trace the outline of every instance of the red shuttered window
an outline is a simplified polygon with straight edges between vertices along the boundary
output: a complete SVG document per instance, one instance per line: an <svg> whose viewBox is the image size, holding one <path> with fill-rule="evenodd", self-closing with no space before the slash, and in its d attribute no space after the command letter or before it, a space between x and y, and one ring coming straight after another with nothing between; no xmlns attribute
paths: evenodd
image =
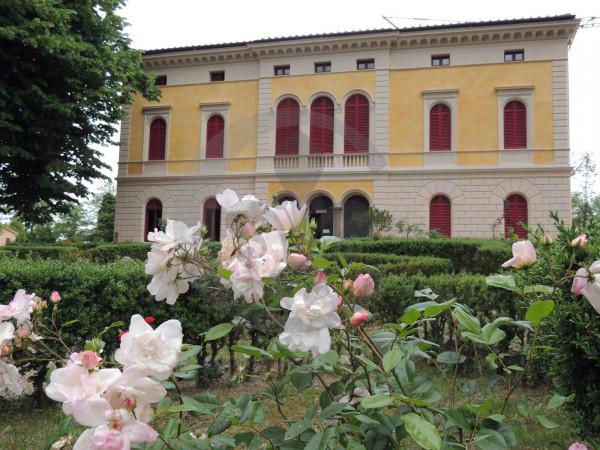
<svg viewBox="0 0 600 450"><path fill-rule="evenodd" d="M219 115L212 115L207 122L206 158L223 158L224 150L224 127L225 123L223 117Z"/></svg>
<svg viewBox="0 0 600 450"><path fill-rule="evenodd" d="M276 125L276 144L275 155L297 155L299 144L299 126L300 110L298 102L291 98L286 98L280 102L277 108Z"/></svg>
<svg viewBox="0 0 600 450"><path fill-rule="evenodd" d="M149 136L149 147L148 160L165 160L166 135L166 123L164 119L160 118L156 118L151 122Z"/></svg>
<svg viewBox="0 0 600 450"><path fill-rule="evenodd" d="M334 104L332 100L327 97L319 97L312 102L311 106L310 129L310 154L324 154L333 153L334 123Z"/></svg>
<svg viewBox="0 0 600 450"><path fill-rule="evenodd" d="M144 240L147 241L149 232L153 232L155 229L159 228L162 217L162 203L157 199L150 199L146 205L145 224L144 231L145 229Z"/></svg>
<svg viewBox="0 0 600 450"><path fill-rule="evenodd" d="M504 108L504 149L522 149L527 147L527 128L526 107L522 102L514 100L516 101L510 101Z"/></svg>
<svg viewBox="0 0 600 450"><path fill-rule="evenodd" d="M443 235L450 237L451 235L451 202L445 195L438 195L433 197L430 203L430 220L429 229L434 230Z"/></svg>
<svg viewBox="0 0 600 450"><path fill-rule="evenodd" d="M524 228L523 225L528 223L528 211L527 200L522 196L518 194L513 194L506 199L504 203L505 238L507 238L514 234L521 238L527 238L527 232Z"/></svg>
<svg viewBox="0 0 600 450"><path fill-rule="evenodd" d="M451 112L449 107L444 104L435 104L430 111L430 128L429 135L430 143L429 145L430 151L447 151L451 150Z"/></svg>
<svg viewBox="0 0 600 450"><path fill-rule="evenodd" d="M344 153L368 153L369 147L369 101L364 95L358 94L354 94L346 100L345 109L344 148Z"/></svg>

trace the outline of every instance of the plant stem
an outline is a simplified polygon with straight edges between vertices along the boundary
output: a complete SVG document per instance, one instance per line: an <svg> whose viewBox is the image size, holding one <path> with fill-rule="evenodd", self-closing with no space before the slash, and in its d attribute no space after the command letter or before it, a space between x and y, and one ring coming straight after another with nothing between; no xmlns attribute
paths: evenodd
<svg viewBox="0 0 600 450"><path fill-rule="evenodd" d="M510 385L509 389L505 398L503 402L502 408L500 413L503 414L508 404L510 398L516 388L521 382L528 368L533 356L533 353L539 330L539 326L534 330L534 334L530 346L527 359L524 365L523 370L519 375L515 383Z"/></svg>
<svg viewBox="0 0 600 450"><path fill-rule="evenodd" d="M330 386L328 386L324 380L318 372L313 372L315 375L319 380L325 389L331 401L334 401L334 396L332 392L331 391Z"/></svg>

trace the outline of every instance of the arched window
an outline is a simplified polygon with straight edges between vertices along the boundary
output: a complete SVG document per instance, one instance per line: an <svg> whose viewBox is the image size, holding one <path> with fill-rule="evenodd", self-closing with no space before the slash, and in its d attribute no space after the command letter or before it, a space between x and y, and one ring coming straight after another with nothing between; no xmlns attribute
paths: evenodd
<svg viewBox="0 0 600 450"><path fill-rule="evenodd" d="M278 197L277 202L280 206L283 202L288 201L296 201L299 207L299 203L295 197L289 194L285 194Z"/></svg>
<svg viewBox="0 0 600 450"><path fill-rule="evenodd" d="M522 149L527 148L527 119L526 106L520 101L515 100L507 103L504 108L504 149Z"/></svg>
<svg viewBox="0 0 600 450"><path fill-rule="evenodd" d="M223 158L224 148L224 128L225 122L222 116L218 115L213 115L207 120L206 147L206 158Z"/></svg>
<svg viewBox="0 0 600 450"><path fill-rule="evenodd" d="M434 230L443 235L450 237L451 235L451 203L447 196L441 195L435 195L430 202L430 207L429 228L432 232Z"/></svg>
<svg viewBox="0 0 600 450"><path fill-rule="evenodd" d="M310 154L324 154L333 153L334 125L334 103L330 98L323 96L314 100L311 105L310 128Z"/></svg>
<svg viewBox="0 0 600 450"><path fill-rule="evenodd" d="M147 202L146 206L145 219L145 226L144 228L145 232L144 236L144 240L147 241L149 232L153 232L154 230L159 228L161 224L162 214L162 203L157 199L152 199Z"/></svg>
<svg viewBox="0 0 600 450"><path fill-rule="evenodd" d="M527 200L522 195L516 194L512 194L505 200L504 205L505 238L507 238L514 234L521 238L527 238L527 232L522 225L528 224L528 211Z"/></svg>
<svg viewBox="0 0 600 450"><path fill-rule="evenodd" d="M279 103L277 108L276 123L276 147L275 151L276 155L297 155L299 146L299 131L300 109L298 102L291 98L286 98Z"/></svg>
<svg viewBox="0 0 600 450"><path fill-rule="evenodd" d="M451 150L451 112L449 107L444 104L440 103L433 106L430 110L429 117L430 121L429 126L429 147L430 151L447 151Z"/></svg>
<svg viewBox="0 0 600 450"><path fill-rule="evenodd" d="M348 98L345 104L344 152L347 153L367 153L369 149L369 101L363 94L354 94Z"/></svg>
<svg viewBox="0 0 600 450"><path fill-rule="evenodd" d="M166 136L166 121L161 118L156 118L151 122L149 136L149 145L148 160L165 160Z"/></svg>
<svg viewBox="0 0 600 450"><path fill-rule="evenodd" d="M210 198L205 201L203 208L203 223L207 229L207 237L216 242L220 241L221 215L221 208L215 198Z"/></svg>
<svg viewBox="0 0 600 450"><path fill-rule="evenodd" d="M314 234L316 238L320 238L323 236L333 236L333 203L331 199L325 196L321 195L316 197L310 202L309 209L309 220L315 220L316 224L316 228Z"/></svg>
<svg viewBox="0 0 600 450"><path fill-rule="evenodd" d="M344 204L344 237L364 237L369 235L369 203L367 199L359 195L354 195L347 199Z"/></svg>

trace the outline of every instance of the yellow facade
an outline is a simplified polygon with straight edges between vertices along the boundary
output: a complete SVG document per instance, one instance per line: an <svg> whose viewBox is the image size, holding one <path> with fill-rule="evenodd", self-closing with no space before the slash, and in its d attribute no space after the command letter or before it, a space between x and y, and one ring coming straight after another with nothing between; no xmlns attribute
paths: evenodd
<svg viewBox="0 0 600 450"><path fill-rule="evenodd" d="M498 163L498 106L497 87L518 86L533 86L533 124L528 124L529 131L533 133L533 149L547 151L534 152L534 163L551 163L553 159L553 143L552 116L552 61L495 64L399 70L390 71L389 143L391 167L423 165L424 133L424 110L423 91L447 89L458 89L456 113L457 121L457 165L485 165Z"/></svg>
<svg viewBox="0 0 600 450"><path fill-rule="evenodd" d="M138 95L132 105L131 118L131 130L129 154L129 161L143 161L144 117L144 108L155 106L171 106L167 131L167 160L176 162L169 162L168 174L198 172L200 165L200 143L205 137L201 135L201 111L200 104L228 102L227 137L227 148L228 170L236 172L254 172L255 166L257 131L258 96L258 81L225 82L162 87L162 96L159 102L149 102ZM129 173L133 173L137 170L142 171L140 166L131 165Z"/></svg>
<svg viewBox="0 0 600 450"><path fill-rule="evenodd" d="M360 192L367 195L371 200L373 197L373 182L369 180L335 181L319 181L312 182L285 182L277 181L268 184L268 198L272 198L274 194L290 193L294 194L302 204L307 199L309 195L317 192L328 194L335 203L341 203L350 192Z"/></svg>

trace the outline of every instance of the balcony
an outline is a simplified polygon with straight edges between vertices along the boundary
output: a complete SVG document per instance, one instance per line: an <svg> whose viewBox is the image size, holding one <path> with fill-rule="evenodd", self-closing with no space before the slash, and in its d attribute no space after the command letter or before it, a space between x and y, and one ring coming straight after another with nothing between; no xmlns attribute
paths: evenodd
<svg viewBox="0 0 600 450"><path fill-rule="evenodd" d="M369 168L369 153L358 153L356 154L340 154L296 155L282 155L272 157L272 166L274 170L287 170L310 169L334 169L357 168Z"/></svg>

